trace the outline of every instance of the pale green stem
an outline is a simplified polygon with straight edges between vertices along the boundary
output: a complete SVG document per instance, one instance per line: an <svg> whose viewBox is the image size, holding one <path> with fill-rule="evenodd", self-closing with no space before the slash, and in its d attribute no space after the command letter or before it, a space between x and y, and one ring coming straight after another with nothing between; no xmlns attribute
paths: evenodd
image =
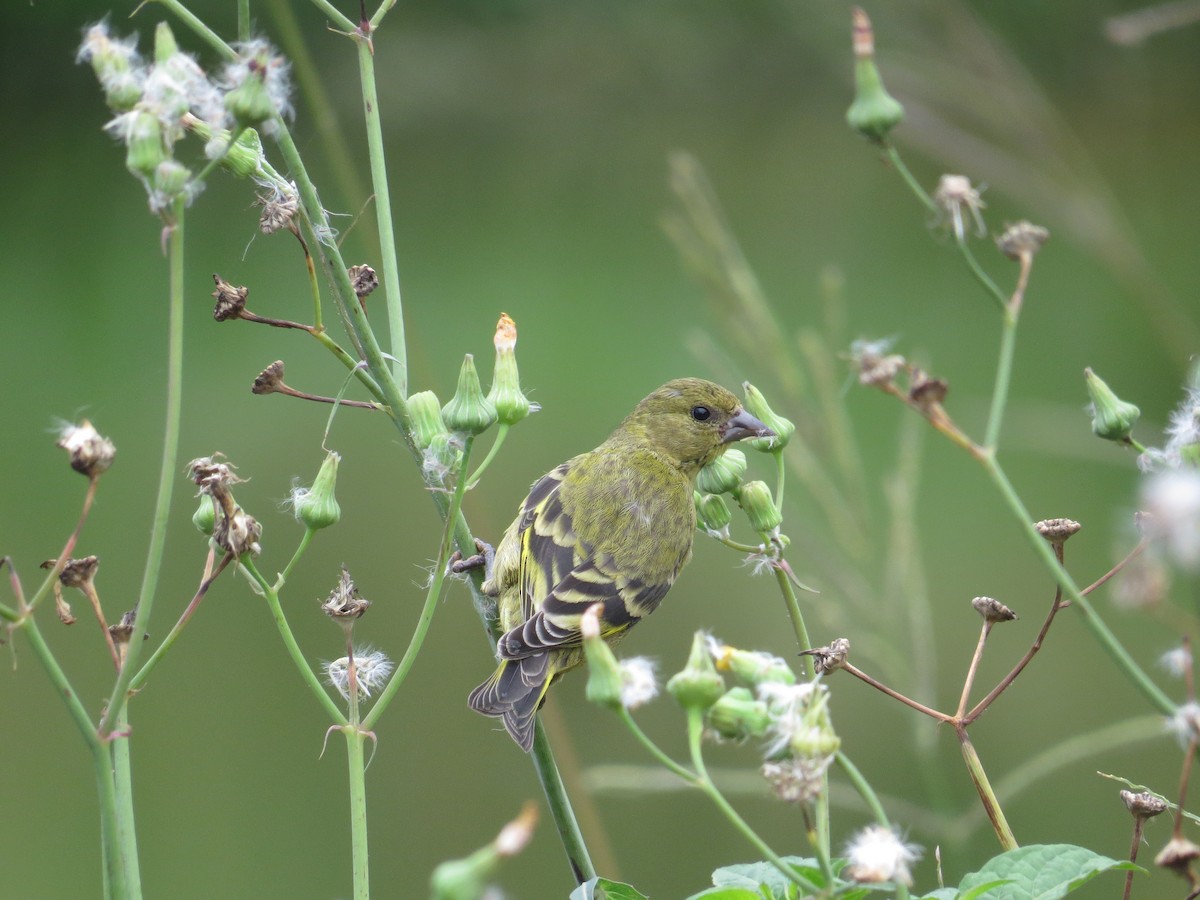
<svg viewBox="0 0 1200 900"><path fill-rule="evenodd" d="M1003 331L990 410L985 435L984 448L990 451L994 451L999 441L1010 384L1015 349L1018 319L1017 312L1006 306L1003 315Z"/></svg>
<svg viewBox="0 0 1200 900"><path fill-rule="evenodd" d="M244 42L250 39L251 26L250 17L250 7L249 0L237 0L237 28L238 40Z"/></svg>
<svg viewBox="0 0 1200 900"><path fill-rule="evenodd" d="M531 752L536 771L570 865L577 882L581 884L597 876L550 747L543 723L539 717L535 722L534 740Z"/></svg>
<svg viewBox="0 0 1200 900"><path fill-rule="evenodd" d="M966 766L1002 848L1006 851L1017 849L1018 844L992 788L982 764L965 728L956 725L956 731Z"/></svg>
<svg viewBox="0 0 1200 900"><path fill-rule="evenodd" d="M369 900L369 851L365 775L364 745L366 734L360 725L359 691L357 669L351 636L347 630L347 655L350 661L349 708L349 721L343 730L347 742L348 764L348 781L350 797L351 821L353 897L357 900Z"/></svg>
<svg viewBox="0 0 1200 900"><path fill-rule="evenodd" d="M781 448L772 453L776 463L777 479L775 495L775 505L777 510L782 510L783 508L785 485L786 465Z"/></svg>
<svg viewBox="0 0 1200 900"><path fill-rule="evenodd" d="M210 28L184 5L176 0L154 0L182 21L185 26L189 28L208 44L219 54L229 60L237 60L237 53L217 33Z"/></svg>
<svg viewBox="0 0 1200 900"><path fill-rule="evenodd" d="M1034 527L1034 522L996 459L994 453L988 453L980 459L985 469L999 490L1004 500L1017 519L1035 551L1053 575L1074 607L1080 611L1089 630L1117 665L1152 704L1168 717L1175 713L1177 706L1150 678L1137 664L1096 612L1092 604L1081 592L1068 572L1058 561L1050 544Z"/></svg>
<svg viewBox="0 0 1200 900"><path fill-rule="evenodd" d="M836 877L832 865L830 845L830 815L828 775L824 774L822 778L822 787L814 802L814 820L816 833L809 836L820 866L828 884L833 884Z"/></svg>
<svg viewBox="0 0 1200 900"><path fill-rule="evenodd" d="M347 744L352 843L353 893L354 900L369 900L369 857L364 749L365 735L353 724L345 730Z"/></svg>
<svg viewBox="0 0 1200 900"><path fill-rule="evenodd" d="M157 494L143 578L137 602L133 631L130 637L125 662L118 675L98 731L102 739L114 731L114 724L124 710L129 685L136 672L154 602L164 551L174 483L179 469L178 461L182 398L184 303L184 228L185 198L175 199L168 245L168 347L164 437Z"/></svg>
<svg viewBox="0 0 1200 900"><path fill-rule="evenodd" d="M644 748L664 766L687 783L695 787L699 787L700 782L696 774L679 764L657 746L649 736L638 725L628 709L622 706L617 712L626 726Z"/></svg>
<svg viewBox="0 0 1200 900"><path fill-rule="evenodd" d="M348 18L339 10L326 0L310 0L314 6L330 19L336 27L348 34L355 32L357 28L356 24Z"/></svg>
<svg viewBox="0 0 1200 900"><path fill-rule="evenodd" d="M282 588L295 565L297 564L310 544L318 529L307 527L293 556L277 579L275 587L277 591Z"/></svg>
<svg viewBox="0 0 1200 900"><path fill-rule="evenodd" d="M400 396L407 396L407 363L404 321L389 188L387 178L378 93L375 81L374 58L371 43L365 40L358 40L357 45L371 175L381 253L382 281L388 313L388 325L391 338L391 354L395 358L393 374Z"/></svg>
<svg viewBox="0 0 1200 900"><path fill-rule="evenodd" d="M787 607L799 649L804 650L811 649L812 646L794 588L786 572L781 568L775 567L773 570ZM812 656L803 656L805 672L810 679L815 677L815 666Z"/></svg>
<svg viewBox="0 0 1200 900"><path fill-rule="evenodd" d="M1008 297L984 271L975 258L966 241L965 237L956 234L956 243L963 255L964 259L975 278L984 288L1003 314L1008 312Z"/></svg>
<svg viewBox="0 0 1200 900"><path fill-rule="evenodd" d="M126 874L126 882L130 897L141 897L141 888L134 808L129 733L128 704L117 721L117 734L121 735L110 742L110 751L113 763L118 833Z"/></svg>
<svg viewBox="0 0 1200 900"><path fill-rule="evenodd" d="M280 635L289 654L305 682L335 723L339 726L344 726L348 723L346 716L329 695L319 679L306 660L291 630L281 606L277 592L258 571L249 555L245 554L240 558L239 563L260 588L268 604Z"/></svg>
<svg viewBox="0 0 1200 900"><path fill-rule="evenodd" d="M938 213L938 207L932 198L919 183L905 164L894 146L887 144L884 148L885 154L890 162L914 194L931 213Z"/></svg>
<svg viewBox="0 0 1200 900"><path fill-rule="evenodd" d="M467 481L467 488L471 489L478 483L487 468L496 456L510 429L510 425L506 423L500 423L494 440L485 457Z"/></svg>
<svg viewBox="0 0 1200 900"><path fill-rule="evenodd" d="M778 871L805 891L812 893L818 893L818 887L811 883L773 851L737 812L713 783L704 764L702 749L702 740L704 711L691 706L687 711L688 736L692 762L698 778L697 786L711 799L734 826Z"/></svg>
<svg viewBox="0 0 1200 900"><path fill-rule="evenodd" d="M457 521L466 487L465 473L467 469L474 440L474 436L467 436L464 443L457 481L446 516L432 576L426 595L426 599L404 655L398 663L388 683L363 721L363 729L371 731L407 676L422 646L440 599L445 580L449 557L454 547L453 524Z"/></svg>

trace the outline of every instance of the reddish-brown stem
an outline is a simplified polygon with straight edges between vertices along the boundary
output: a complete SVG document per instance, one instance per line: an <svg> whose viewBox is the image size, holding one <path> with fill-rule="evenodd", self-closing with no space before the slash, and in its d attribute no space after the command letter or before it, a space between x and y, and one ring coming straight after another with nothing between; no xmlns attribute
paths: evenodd
<svg viewBox="0 0 1200 900"><path fill-rule="evenodd" d="M941 722L949 723L953 721L953 717L925 706L883 684L848 662L844 662L841 668L885 694L924 714Z"/></svg>
<svg viewBox="0 0 1200 900"><path fill-rule="evenodd" d="M339 400L335 398L311 394L294 389L280 382L271 393L278 393L306 400L331 404L338 403L345 406L375 410L379 409L378 404L367 401L346 400L346 399Z"/></svg>
<svg viewBox="0 0 1200 900"><path fill-rule="evenodd" d="M115 668L119 673L121 668L122 658L117 648L104 615L98 595L92 582L89 580L82 583L79 587L89 601L95 615L97 619L113 660Z"/></svg>
<svg viewBox="0 0 1200 900"><path fill-rule="evenodd" d="M23 596L19 597L19 609L23 616L28 616L41 597L49 593L49 586L58 579L70 559L94 501L98 485L99 475L94 475L89 478L89 483L80 516L74 530L68 539L57 559L35 597L32 605L26 605Z"/></svg>
<svg viewBox="0 0 1200 900"><path fill-rule="evenodd" d="M1133 833L1129 855L1129 859L1131 863L1135 863L1142 839L1143 828L1145 819L1141 816L1135 816ZM1134 871L1129 871L1126 875L1123 896L1122 900L1130 900Z"/></svg>
<svg viewBox="0 0 1200 900"><path fill-rule="evenodd" d="M243 309L238 314L238 318L246 321L268 325L274 327L296 329L314 333L313 326L288 320L271 318L258 315L253 313L248 310Z"/></svg>
<svg viewBox="0 0 1200 900"><path fill-rule="evenodd" d="M1019 256L1020 270L1016 286L1008 305L1010 313L1015 319L1019 314L1022 306L1024 294L1027 286L1033 260L1033 253L1026 251Z"/></svg>
<svg viewBox="0 0 1200 900"><path fill-rule="evenodd" d="M1127 556L1117 563L1106 573L1090 585L1082 589L1080 593L1085 596L1102 586L1121 571L1124 567L1143 552L1149 544L1149 538L1143 538L1130 552Z"/></svg>
<svg viewBox="0 0 1200 900"><path fill-rule="evenodd" d="M993 624L992 620L984 619L979 639L976 646L975 651L966 674L959 703L954 718L961 720L965 711L971 690L986 643L989 634Z"/></svg>

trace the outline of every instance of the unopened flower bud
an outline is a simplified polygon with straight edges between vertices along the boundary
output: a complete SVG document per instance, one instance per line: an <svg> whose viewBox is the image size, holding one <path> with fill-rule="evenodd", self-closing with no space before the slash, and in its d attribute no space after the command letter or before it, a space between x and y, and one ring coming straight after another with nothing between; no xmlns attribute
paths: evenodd
<svg viewBox="0 0 1200 900"><path fill-rule="evenodd" d="M707 712L707 723L710 729L720 737L729 740L740 740L765 737L771 726L771 717L766 705L763 701L755 699L748 688L736 687L726 691Z"/></svg>
<svg viewBox="0 0 1200 900"><path fill-rule="evenodd" d="M453 398L442 410L443 418L449 430L472 435L480 434L497 421L496 409L483 393L471 353L467 354L460 371L457 390Z"/></svg>
<svg viewBox="0 0 1200 900"><path fill-rule="evenodd" d="M796 427L793 422L777 414L771 409L762 393L749 382L743 382L746 411L757 418L773 432L774 436L752 439L746 442L757 451L769 452L781 450L788 442Z"/></svg>
<svg viewBox="0 0 1200 900"><path fill-rule="evenodd" d="M261 54L247 61L245 68L239 71L244 72L244 76L225 96L225 106L232 115L239 128L256 126L268 120L272 120L275 113L275 107L265 82L265 72L270 60Z"/></svg>
<svg viewBox="0 0 1200 900"><path fill-rule="evenodd" d="M902 105L887 92L874 61L874 38L870 20L863 10L856 7L853 11L853 44L855 56L855 97L846 114L847 123L874 143L883 145L890 131L903 119L904 111Z"/></svg>
<svg viewBox="0 0 1200 900"><path fill-rule="evenodd" d="M104 90L107 105L116 112L124 112L132 109L141 98L143 93L142 62L136 50L136 37L125 39L113 39L109 34L107 23L101 22L92 26L86 31L78 56L79 61L86 61L90 63L97 78Z"/></svg>
<svg viewBox="0 0 1200 900"><path fill-rule="evenodd" d="M502 313L496 327L494 345L496 352L492 384L488 396L489 401L494 405L499 423L512 425L526 417L534 408L521 389L515 353L517 334L515 323L507 314Z"/></svg>
<svg viewBox="0 0 1200 900"><path fill-rule="evenodd" d="M407 404L412 427L413 438L417 448L422 451L428 448L436 436L441 435L449 436L449 432L442 417L441 404L433 391L422 391L410 395Z"/></svg>
<svg viewBox="0 0 1200 900"><path fill-rule="evenodd" d="M160 163L154 171L151 181L152 188L156 195L168 201L186 191L193 174L191 170L186 166L173 159L167 159Z"/></svg>
<svg viewBox="0 0 1200 900"><path fill-rule="evenodd" d="M202 534L211 537L215 528L216 511L214 499L210 496L202 495L198 506L192 517L193 524Z"/></svg>
<svg viewBox="0 0 1200 900"><path fill-rule="evenodd" d="M708 637L702 632L697 632L694 637L692 648L685 668L673 676L667 683L667 689L681 706L689 710L694 709L705 710L712 706L725 692L724 681L715 669L707 647Z"/></svg>
<svg viewBox="0 0 1200 900"><path fill-rule="evenodd" d="M127 147L126 166L131 173L149 179L161 163L169 158L164 142L162 126L157 116L146 110L132 111L125 137Z"/></svg>
<svg viewBox="0 0 1200 900"><path fill-rule="evenodd" d="M732 492L741 484L741 480L747 469L747 460L744 452L737 448L730 448L700 470L697 477L697 489L703 493L718 495Z"/></svg>
<svg viewBox="0 0 1200 900"><path fill-rule="evenodd" d="M1140 417L1140 410L1136 405L1121 400L1097 374L1087 367L1084 372L1093 415L1092 426L1093 433L1104 439L1123 442L1129 439L1132 429Z"/></svg>
<svg viewBox="0 0 1200 900"><path fill-rule="evenodd" d="M335 496L335 487L340 456L335 452L329 451L310 489L296 489L293 495L293 506L295 515L308 529L316 530L336 524L340 520L341 511Z"/></svg>
<svg viewBox="0 0 1200 900"><path fill-rule="evenodd" d="M57 446L68 452L72 469L91 478L99 475L110 467L115 457L115 446L109 439L100 435L88 420L83 420L79 425L69 424L61 429Z"/></svg>
<svg viewBox="0 0 1200 900"><path fill-rule="evenodd" d="M745 685L754 689L764 683L794 684L796 680L795 675L783 659L765 652L742 650L731 646L718 644L711 648L718 671L730 671Z"/></svg>
<svg viewBox="0 0 1200 900"><path fill-rule="evenodd" d="M168 22L159 22L156 27L154 46L154 55L156 63L164 64L169 62L173 56L179 52L178 46Z"/></svg>
<svg viewBox="0 0 1200 900"><path fill-rule="evenodd" d="M585 611L581 620L581 628L589 675L586 688L586 696L589 701L614 710L622 709L622 678L618 661L601 635L599 616L603 604L595 604Z"/></svg>
<svg viewBox="0 0 1200 900"><path fill-rule="evenodd" d="M698 522L703 529L710 534L727 537L732 516L731 512L724 499L720 496L712 494L701 495L697 491L694 495Z"/></svg>
<svg viewBox="0 0 1200 900"><path fill-rule="evenodd" d="M746 513L752 526L756 531L769 534L777 529L782 522L782 514L776 506L769 487L763 481L752 481L742 485L737 496L738 502Z"/></svg>

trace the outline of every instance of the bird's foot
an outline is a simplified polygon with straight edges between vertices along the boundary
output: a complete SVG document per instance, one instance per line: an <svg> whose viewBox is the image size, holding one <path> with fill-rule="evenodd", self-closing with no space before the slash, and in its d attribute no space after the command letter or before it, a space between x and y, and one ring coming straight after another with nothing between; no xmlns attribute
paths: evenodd
<svg viewBox="0 0 1200 900"><path fill-rule="evenodd" d="M464 574L475 569L483 568L485 580L491 577L495 554L494 547L478 538L474 538L477 553L469 557L463 558L460 552L456 550L451 556L448 562L448 569L450 573L458 575Z"/></svg>

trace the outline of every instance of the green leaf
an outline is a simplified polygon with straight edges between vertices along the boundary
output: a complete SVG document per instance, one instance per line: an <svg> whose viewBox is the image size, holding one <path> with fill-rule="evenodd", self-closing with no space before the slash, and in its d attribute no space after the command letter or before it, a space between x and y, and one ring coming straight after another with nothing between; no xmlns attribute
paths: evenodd
<svg viewBox="0 0 1200 900"><path fill-rule="evenodd" d="M713 872L712 879L715 887L736 887L755 891L756 895L772 900L789 897L788 890L795 885L770 862L757 862L719 868ZM816 860L810 858L786 857L782 860L796 870L798 874L818 888L826 887L825 878Z"/></svg>
<svg viewBox="0 0 1200 900"><path fill-rule="evenodd" d="M962 898L980 897L986 900L1058 900L1102 872L1112 870L1142 870L1134 864L1105 857L1082 847L1066 844L1030 845L994 857L980 871L966 875L959 886Z"/></svg>
<svg viewBox="0 0 1200 900"><path fill-rule="evenodd" d="M738 887L713 887L691 896L685 900L732 900L763 900L764 895L760 892Z"/></svg>
<svg viewBox="0 0 1200 900"><path fill-rule="evenodd" d="M1007 879L998 879L979 884L964 892L954 887L942 887L914 900L975 900L990 889L1009 883Z"/></svg>
<svg viewBox="0 0 1200 900"><path fill-rule="evenodd" d="M646 896L630 885L614 881L601 877L596 877L580 885L570 895L569 900L615 900L649 900Z"/></svg>

